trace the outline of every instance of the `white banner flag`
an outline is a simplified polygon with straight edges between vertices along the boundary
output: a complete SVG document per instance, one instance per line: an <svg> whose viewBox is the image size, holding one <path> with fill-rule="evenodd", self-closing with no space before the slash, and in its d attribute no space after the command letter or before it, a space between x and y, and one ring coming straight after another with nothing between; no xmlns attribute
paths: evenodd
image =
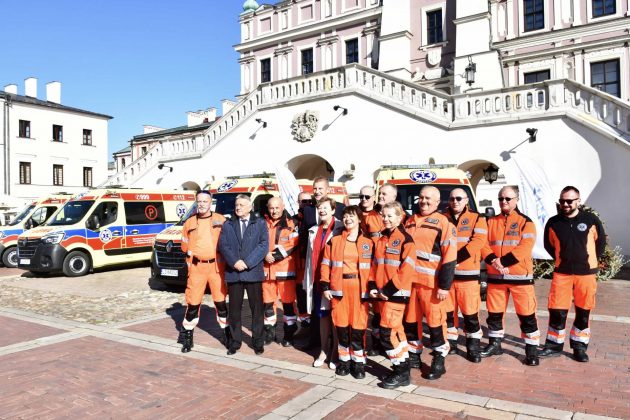
<svg viewBox="0 0 630 420"><path fill-rule="evenodd" d="M300 188L294 175L289 169L283 166L277 166L275 172L280 192L280 195L285 205L287 212L292 216L297 214L299 207L298 196L300 192Z"/></svg>
<svg viewBox="0 0 630 420"><path fill-rule="evenodd" d="M533 253L534 259L553 259L544 248L544 227L549 218L557 214L556 203L557 192L553 191L548 180L549 179L543 168L534 161L526 157L517 157L513 156L512 159L520 176L519 184L520 196L519 207L520 211L532 219L536 226L537 232L537 238Z"/></svg>

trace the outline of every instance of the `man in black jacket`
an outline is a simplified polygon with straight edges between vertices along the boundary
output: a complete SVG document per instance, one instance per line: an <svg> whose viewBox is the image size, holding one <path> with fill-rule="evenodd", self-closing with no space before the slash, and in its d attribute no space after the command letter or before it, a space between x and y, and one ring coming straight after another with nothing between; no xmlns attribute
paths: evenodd
<svg viewBox="0 0 630 420"><path fill-rule="evenodd" d="M596 276L599 265L598 261L604 253L606 242L606 236L601 222L595 214L579 210L580 194L577 188L568 185L561 192L559 201L561 213L549 219L545 227L544 242L546 250L555 260L555 267L548 301L549 315L549 326L545 346L539 353L539 357L552 357L561 355L566 335L566 319L573 298L576 312L574 324L570 332L570 346L573 350L575 361L588 362L589 358L586 352L590 338L589 318L590 312L594 307L597 284Z"/></svg>

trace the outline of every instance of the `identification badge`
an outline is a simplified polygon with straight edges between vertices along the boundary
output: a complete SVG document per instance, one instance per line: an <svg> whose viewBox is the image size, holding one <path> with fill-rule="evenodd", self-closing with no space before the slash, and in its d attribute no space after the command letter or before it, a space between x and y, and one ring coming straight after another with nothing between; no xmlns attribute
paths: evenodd
<svg viewBox="0 0 630 420"><path fill-rule="evenodd" d="M400 254L400 250L395 248L386 248L386 253L389 254L394 254L398 255Z"/></svg>

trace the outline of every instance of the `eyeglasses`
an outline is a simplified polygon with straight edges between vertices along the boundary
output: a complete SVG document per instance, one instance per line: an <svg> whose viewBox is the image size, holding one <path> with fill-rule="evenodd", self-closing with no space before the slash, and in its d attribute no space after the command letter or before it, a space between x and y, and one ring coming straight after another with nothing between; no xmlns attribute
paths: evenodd
<svg viewBox="0 0 630 420"><path fill-rule="evenodd" d="M559 199L559 203L562 204L566 204L570 205L575 201L579 200L579 198L575 198L577 199Z"/></svg>
<svg viewBox="0 0 630 420"><path fill-rule="evenodd" d="M362 200L368 200L373 197L369 195L359 195L359 198Z"/></svg>
<svg viewBox="0 0 630 420"><path fill-rule="evenodd" d="M505 202L509 202L513 199L515 199L518 197L498 197L498 199L500 202L507 201Z"/></svg>
<svg viewBox="0 0 630 420"><path fill-rule="evenodd" d="M300 201L300 203L305 205L310 204L312 204L312 200L310 199L304 199Z"/></svg>
<svg viewBox="0 0 630 420"><path fill-rule="evenodd" d="M455 201L459 202L468 197L455 196L457 197L449 197L449 201Z"/></svg>

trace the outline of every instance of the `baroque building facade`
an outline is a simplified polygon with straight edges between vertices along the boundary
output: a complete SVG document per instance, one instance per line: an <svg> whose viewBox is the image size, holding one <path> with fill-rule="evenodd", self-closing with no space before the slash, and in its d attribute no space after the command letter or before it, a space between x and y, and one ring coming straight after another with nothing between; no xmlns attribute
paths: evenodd
<svg viewBox="0 0 630 420"><path fill-rule="evenodd" d="M194 139L194 149L176 151L165 141L149 147L146 161L135 159L110 179L110 183L137 186L201 186L213 178L272 171L279 166L287 167L300 179L322 174L347 183L349 191L356 193L362 185L373 183L376 170L384 164L414 165L432 162L454 164L469 173L479 200L497 208L495 186L483 182L483 170L492 165L499 168L500 179L507 184L519 183L524 165L537 166L555 194L567 184L576 185L583 193L584 201L597 208L608 223L612 243L630 251L630 231L619 208L626 207L609 199L630 185L630 104L629 1L620 0L290 0L267 5L248 0L240 17L241 38L235 49L239 53L241 84L236 103ZM527 129L537 129L537 141L529 143Z"/></svg>

